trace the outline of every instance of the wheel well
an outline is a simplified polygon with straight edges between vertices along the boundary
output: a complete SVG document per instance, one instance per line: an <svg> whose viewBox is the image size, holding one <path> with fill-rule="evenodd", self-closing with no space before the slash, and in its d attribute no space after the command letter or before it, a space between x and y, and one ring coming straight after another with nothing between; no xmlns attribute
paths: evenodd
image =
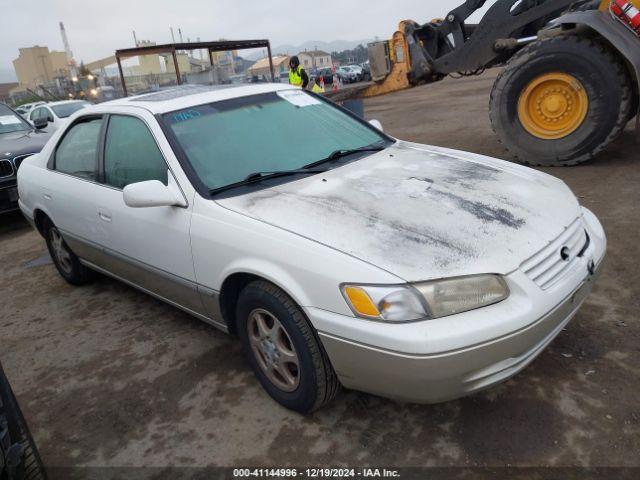
<svg viewBox="0 0 640 480"><path fill-rule="evenodd" d="M237 334L237 328L236 309L237 301L241 291L250 283L256 280L267 280L259 276L247 273L234 273L225 279L221 288L219 301L222 315L228 327L230 333Z"/></svg>
<svg viewBox="0 0 640 480"><path fill-rule="evenodd" d="M37 208L34 212L34 222L37 229L40 234L44 237L45 235L44 228L47 222L51 222L50 218L42 211Z"/></svg>
<svg viewBox="0 0 640 480"><path fill-rule="evenodd" d="M619 58L625 67L628 75L631 80L631 84L634 96L634 106L637 106L640 82L640 78L638 77L636 69L629 59L608 39L604 36L596 32L595 32L598 37L607 47L613 54Z"/></svg>
<svg viewBox="0 0 640 480"><path fill-rule="evenodd" d="M631 80L632 96L633 94L632 105L632 111L637 115L640 98L640 79L637 68L621 50L605 35L589 25L584 25L576 25L571 29L564 30L563 34L584 35L601 43L604 47L608 49L611 54L618 58L624 66L628 75Z"/></svg>
<svg viewBox="0 0 640 480"><path fill-rule="evenodd" d="M635 117L638 113L640 94L640 79L638 76L636 68L624 54L606 37L593 29L589 28L597 40L599 40L611 53L619 59L626 69L629 79L631 79L632 99L631 114L631 118Z"/></svg>

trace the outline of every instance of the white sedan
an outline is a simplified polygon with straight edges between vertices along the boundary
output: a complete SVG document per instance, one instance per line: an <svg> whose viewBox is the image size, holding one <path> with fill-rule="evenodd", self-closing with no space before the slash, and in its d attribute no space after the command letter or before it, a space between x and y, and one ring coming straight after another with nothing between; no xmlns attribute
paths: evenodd
<svg viewBox="0 0 640 480"><path fill-rule="evenodd" d="M92 104L82 100L68 100L64 101L51 102L33 107L28 116L29 120L36 128L46 132L52 133L61 127L73 113Z"/></svg>
<svg viewBox="0 0 640 480"><path fill-rule="evenodd" d="M184 87L101 104L78 111L41 152L25 161L17 176L22 212L45 238L58 272L72 285L83 284L94 270L115 277L238 337L259 381L273 398L288 408L307 413L331 400L340 386L413 402L438 402L466 395L507 379L527 366L564 328L590 292L605 253L606 238L598 219L578 201L563 181L531 169L479 155L401 141L385 135L377 122L368 124L325 100L288 86L263 84L228 88Z"/></svg>

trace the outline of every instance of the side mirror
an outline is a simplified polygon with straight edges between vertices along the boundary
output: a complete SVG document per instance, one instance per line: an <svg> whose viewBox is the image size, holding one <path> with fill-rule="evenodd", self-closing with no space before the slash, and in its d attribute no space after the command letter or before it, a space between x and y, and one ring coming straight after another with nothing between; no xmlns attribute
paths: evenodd
<svg viewBox="0 0 640 480"><path fill-rule="evenodd" d="M125 187L123 191L123 196L125 204L130 207L135 208L155 207L164 206L186 206L184 200L177 195L168 187L158 180L150 180L141 182L130 184Z"/></svg>
<svg viewBox="0 0 640 480"><path fill-rule="evenodd" d="M46 128L49 122L48 122L47 118L38 118L33 120L33 124L36 129L41 129Z"/></svg>
<svg viewBox="0 0 640 480"><path fill-rule="evenodd" d="M384 131L381 122L375 119L373 119L369 121L370 125L382 132Z"/></svg>

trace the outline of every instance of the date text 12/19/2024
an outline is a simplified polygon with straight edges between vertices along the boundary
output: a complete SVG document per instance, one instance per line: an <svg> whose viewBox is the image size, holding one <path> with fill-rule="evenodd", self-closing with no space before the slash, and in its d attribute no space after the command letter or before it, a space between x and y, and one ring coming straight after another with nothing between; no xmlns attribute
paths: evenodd
<svg viewBox="0 0 640 480"><path fill-rule="evenodd" d="M292 468L237 468L233 470L233 478L281 478L285 479L292 478L306 479L317 478L400 478L399 472L393 469L379 468L306 468L302 469Z"/></svg>

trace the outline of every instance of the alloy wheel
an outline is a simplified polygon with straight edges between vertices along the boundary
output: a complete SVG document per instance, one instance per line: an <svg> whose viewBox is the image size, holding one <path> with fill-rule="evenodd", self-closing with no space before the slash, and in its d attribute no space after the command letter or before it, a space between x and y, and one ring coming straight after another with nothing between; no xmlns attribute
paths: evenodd
<svg viewBox="0 0 640 480"><path fill-rule="evenodd" d="M300 361L289 335L282 324L276 316L266 310L259 308L254 310L249 314L248 323L249 340L254 355L260 368L271 382L278 388L286 392L294 392L300 383Z"/></svg>
<svg viewBox="0 0 640 480"><path fill-rule="evenodd" d="M72 262L71 255L64 242L64 241L59 232L56 228L51 228L49 234L54 257L59 267L67 274L71 274L72 270Z"/></svg>

